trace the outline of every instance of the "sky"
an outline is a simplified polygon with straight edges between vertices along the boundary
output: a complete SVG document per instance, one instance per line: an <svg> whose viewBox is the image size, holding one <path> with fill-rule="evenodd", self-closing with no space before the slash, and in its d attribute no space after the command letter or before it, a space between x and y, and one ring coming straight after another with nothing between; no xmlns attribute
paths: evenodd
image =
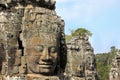
<svg viewBox="0 0 120 80"><path fill-rule="evenodd" d="M109 52L111 46L116 46L116 48L120 49L120 29L119 31L120 25L120 0L56 0L56 11L59 16L61 16L62 20L63 18L65 22L65 34L70 34L71 30L74 30L78 28L85 28L92 32L93 35L92 36L89 40L93 48L95 53L100 53Z"/></svg>

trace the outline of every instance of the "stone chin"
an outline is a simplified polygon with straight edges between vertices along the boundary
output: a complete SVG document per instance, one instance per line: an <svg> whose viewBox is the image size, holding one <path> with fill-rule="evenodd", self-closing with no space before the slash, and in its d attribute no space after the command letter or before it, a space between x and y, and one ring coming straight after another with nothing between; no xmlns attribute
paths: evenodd
<svg viewBox="0 0 120 80"><path fill-rule="evenodd" d="M55 67L52 65L37 65L36 68L34 64L34 67L30 67L29 65L29 71L30 73L34 73L44 75L50 75L54 73Z"/></svg>

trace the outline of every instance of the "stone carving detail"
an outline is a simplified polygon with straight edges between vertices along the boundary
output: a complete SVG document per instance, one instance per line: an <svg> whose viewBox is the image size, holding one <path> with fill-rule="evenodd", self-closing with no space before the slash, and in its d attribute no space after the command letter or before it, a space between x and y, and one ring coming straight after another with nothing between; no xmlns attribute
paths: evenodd
<svg viewBox="0 0 120 80"><path fill-rule="evenodd" d="M43 80L57 80L61 79L60 74L62 76L65 70L66 61L67 61L65 37L64 30L64 20L63 20L58 16L57 15L54 9L55 9L55 1L53 0L8 0L4 1L0 1L1 8L0 15L0 49L1 53L0 54L3 57L0 57L1 61L1 66L2 80L32 80L36 79Z"/></svg>
<svg viewBox="0 0 120 80"><path fill-rule="evenodd" d="M56 1L52 0L1 0L0 3L0 56L0 68L2 75L2 80L72 80L96 80L96 76L95 59L93 49L90 44L88 40L88 37L84 36L78 36L72 39L66 46L64 28L65 22L56 14L55 9L55 5Z"/></svg>
<svg viewBox="0 0 120 80"><path fill-rule="evenodd" d="M32 73L50 75L57 74L64 71L65 65L66 64L62 65L60 63L61 56L64 56L62 52L60 51L61 47L65 45L65 40L63 36L61 36L65 34L63 32L64 25L64 21L57 16L55 11L53 10L48 9L39 7L33 7L32 4L30 8L30 6L26 6L25 8L23 22L24 22L22 26L22 30L21 39L23 41L24 53L24 54L27 58L26 57L27 65L27 73L31 74ZM63 42L64 42L64 44L60 43ZM41 67L45 67L45 69L43 68Z"/></svg>
<svg viewBox="0 0 120 80"><path fill-rule="evenodd" d="M67 43L67 49L68 47L67 52L68 58L66 71L67 75L71 77L72 80L75 80L73 79L78 80L97 80L96 66L95 62L95 58L94 54L93 49L91 46L91 45L88 40L88 37L86 36L76 36L72 38L70 42Z"/></svg>
<svg viewBox="0 0 120 80"><path fill-rule="evenodd" d="M109 80L119 80L120 78L120 50L118 50L116 55L115 58L114 60L113 58L113 61L111 65L112 66L110 70L109 76Z"/></svg>
<svg viewBox="0 0 120 80"><path fill-rule="evenodd" d="M4 48L2 52L4 52L4 54L2 54L6 56L3 56L3 64L5 63L6 65L2 67L6 68L4 67L6 66L7 70L8 71L6 71L3 69L2 68L2 72L7 72L5 73L1 73L4 74L9 74L9 75L18 73L18 68L21 64L21 55L22 55L20 46L19 45L19 35L21 31L21 22L22 18L18 16L20 16L17 11L13 12L2 12L1 10L0 14L1 20L0 19L1 23L0 21L1 28L0 26L1 30L1 48ZM2 46L3 44L4 46L4 47Z"/></svg>
<svg viewBox="0 0 120 80"><path fill-rule="evenodd" d="M0 0L0 5L2 6L1 9L3 9L13 7L19 4L20 5L25 6L29 4L33 4L34 6L45 7L43 8L53 9L51 10L55 9L55 5L56 1L54 0Z"/></svg>

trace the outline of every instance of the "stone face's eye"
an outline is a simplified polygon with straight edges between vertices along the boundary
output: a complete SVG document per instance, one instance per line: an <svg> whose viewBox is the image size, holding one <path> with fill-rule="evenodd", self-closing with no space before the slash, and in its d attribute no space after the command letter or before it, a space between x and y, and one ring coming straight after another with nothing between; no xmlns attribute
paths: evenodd
<svg viewBox="0 0 120 80"><path fill-rule="evenodd" d="M56 48L57 47L53 46L49 48L49 52L51 53L55 53L56 52Z"/></svg>
<svg viewBox="0 0 120 80"><path fill-rule="evenodd" d="M39 45L41 46L36 46L36 50L39 52L43 52L44 47L42 46L44 45Z"/></svg>

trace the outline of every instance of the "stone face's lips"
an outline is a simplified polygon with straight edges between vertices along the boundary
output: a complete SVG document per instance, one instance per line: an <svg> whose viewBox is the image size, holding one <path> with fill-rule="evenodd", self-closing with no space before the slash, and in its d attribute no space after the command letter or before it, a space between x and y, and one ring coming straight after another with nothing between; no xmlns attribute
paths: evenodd
<svg viewBox="0 0 120 80"><path fill-rule="evenodd" d="M51 64L39 64L39 67L42 68L52 68L53 65Z"/></svg>

